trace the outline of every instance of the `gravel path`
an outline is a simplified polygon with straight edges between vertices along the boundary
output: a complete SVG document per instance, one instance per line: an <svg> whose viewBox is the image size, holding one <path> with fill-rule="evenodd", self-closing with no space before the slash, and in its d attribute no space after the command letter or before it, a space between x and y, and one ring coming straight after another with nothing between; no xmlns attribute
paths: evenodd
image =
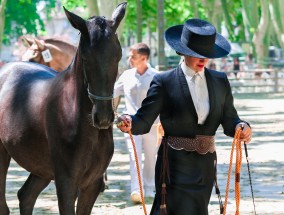
<svg viewBox="0 0 284 215"><path fill-rule="evenodd" d="M250 122L254 132L252 143L248 145L250 168L251 170L255 200L256 211L258 215L284 215L284 108L284 94L272 95L265 95L239 95L235 96L235 104L241 118ZM128 162L128 154L123 139L123 135L116 129L114 129L115 145L115 152L108 170L108 189L101 193L93 209L92 214L111 215L123 215L144 214L141 205L133 205L129 199L130 191L130 177L128 171L129 167ZM28 173L17 165L15 162L12 162L9 169L9 173L7 179L7 192L6 197L11 211L11 215L16 215L20 214L18 208L17 192L27 178ZM228 167L232 139L227 137L223 134L220 128L217 133L218 175L218 181L223 200L224 201ZM34 213L40 215L58 214L57 199L54 185L52 182L41 194L36 203ZM252 200L245 157L243 155L243 163L241 175L241 205L240 207L241 215L246 215L253 214L253 204ZM209 215L215 215L219 214L219 210L218 199L213 191L209 207ZM234 181L232 177L231 182L231 190L227 210L227 214L234 214L235 209L234 194ZM146 199L146 206L149 214L150 211L152 199Z"/></svg>

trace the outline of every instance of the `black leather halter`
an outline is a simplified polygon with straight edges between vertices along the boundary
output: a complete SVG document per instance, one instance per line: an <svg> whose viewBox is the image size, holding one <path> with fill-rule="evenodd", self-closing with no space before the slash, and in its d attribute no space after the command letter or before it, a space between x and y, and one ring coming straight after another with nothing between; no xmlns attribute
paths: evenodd
<svg viewBox="0 0 284 215"><path fill-rule="evenodd" d="M109 96L102 96L96 95L91 92L90 92L89 88L89 84L85 70L84 68L84 79L85 83L87 86L87 88L88 96L92 103L95 104L95 100L103 101L112 100L113 98L113 94Z"/></svg>
<svg viewBox="0 0 284 215"><path fill-rule="evenodd" d="M111 100L113 99L113 95L109 96L101 96L95 95L90 92L89 87L87 89L88 95L92 103L94 104L95 100Z"/></svg>

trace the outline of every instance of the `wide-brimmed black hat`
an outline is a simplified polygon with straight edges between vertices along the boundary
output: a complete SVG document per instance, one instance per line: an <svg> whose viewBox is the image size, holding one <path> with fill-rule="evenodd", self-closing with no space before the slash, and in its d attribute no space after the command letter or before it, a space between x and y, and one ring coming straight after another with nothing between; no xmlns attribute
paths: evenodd
<svg viewBox="0 0 284 215"><path fill-rule="evenodd" d="M228 55L231 49L229 42L221 35L217 33L215 27L210 23L206 21L199 19L189 19L183 25L179 25L173 26L169 28L165 31L165 38L170 47L174 49L178 54L183 55L190 56L198 58L218 58L223 57Z"/></svg>

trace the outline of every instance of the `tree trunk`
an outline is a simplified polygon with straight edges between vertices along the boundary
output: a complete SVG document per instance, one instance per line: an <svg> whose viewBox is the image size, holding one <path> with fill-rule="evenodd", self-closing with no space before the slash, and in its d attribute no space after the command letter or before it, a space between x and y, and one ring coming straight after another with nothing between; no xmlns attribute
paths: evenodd
<svg viewBox="0 0 284 215"><path fill-rule="evenodd" d="M271 16L271 20L274 27L277 38L280 45L283 50L284 50L284 13L283 9L284 5L283 1L276 0L272 1L270 0L269 7L270 14ZM282 5L282 9L281 7Z"/></svg>
<svg viewBox="0 0 284 215"><path fill-rule="evenodd" d="M255 32L252 39L257 55L257 63L263 63L263 59L264 61L266 57L265 55L267 52L266 50L267 48L264 43L264 40L265 36L268 26L269 15L268 2L265 0L260 0L261 10L261 15L259 23Z"/></svg>
<svg viewBox="0 0 284 215"><path fill-rule="evenodd" d="M249 41L251 41L254 32L251 31L251 29L256 29L259 23L259 17L258 13L257 0L242 0L242 13L243 21L245 29L244 30L246 35L246 39Z"/></svg>
<svg viewBox="0 0 284 215"><path fill-rule="evenodd" d="M96 15L104 16L108 19L111 19L112 13L119 3L125 2L128 0L114 0L110 1L104 0L95 0L97 1L97 5L99 13ZM121 22L117 30L118 38L121 39L123 26L124 26L124 23L125 17ZM93 0L89 0L92 2L92 1L94 2Z"/></svg>
<svg viewBox="0 0 284 215"><path fill-rule="evenodd" d="M141 0L136 0L137 8L136 12L137 12L136 20L137 26L136 32L137 34L137 42L142 42L142 5Z"/></svg>
<svg viewBox="0 0 284 215"><path fill-rule="evenodd" d="M200 17L199 14L198 8L196 0L189 0L189 4L192 9L192 10L194 13L194 18L199 18Z"/></svg>
<svg viewBox="0 0 284 215"><path fill-rule="evenodd" d="M85 0L85 2L87 6L89 11L89 15L90 17L95 15L99 15L99 11L98 4L97 0Z"/></svg>
<svg viewBox="0 0 284 215"><path fill-rule="evenodd" d="M234 35L234 26L232 25L232 21L228 10L228 6L226 0L221 0L221 5L223 10L225 21L226 27L228 31L229 35Z"/></svg>
<svg viewBox="0 0 284 215"><path fill-rule="evenodd" d="M157 0L157 6L158 4L157 13L157 20L159 20L158 25L158 30L157 28L158 34L158 62L157 69L161 71L167 69L165 68L166 60L165 62L165 57L164 42L165 44L164 37L164 0Z"/></svg>
<svg viewBox="0 0 284 215"><path fill-rule="evenodd" d="M210 17L210 22L215 26L217 31L220 32L221 30L221 26L219 22L217 21L219 21L218 17L221 13L222 8L222 4L218 1L204 0L203 1L204 8L208 11L208 17Z"/></svg>
<svg viewBox="0 0 284 215"><path fill-rule="evenodd" d="M5 22L5 8L7 0L2 0L0 4L0 52L1 54L1 50L3 37Z"/></svg>

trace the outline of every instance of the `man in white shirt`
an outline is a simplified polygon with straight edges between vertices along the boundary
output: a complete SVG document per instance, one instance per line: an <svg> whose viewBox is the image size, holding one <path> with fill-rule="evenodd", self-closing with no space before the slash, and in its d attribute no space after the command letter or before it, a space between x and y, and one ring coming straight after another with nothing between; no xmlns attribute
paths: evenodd
<svg viewBox="0 0 284 215"><path fill-rule="evenodd" d="M123 72L117 81L114 87L114 98L124 95L125 101L125 105L124 114L135 114L140 107L143 100L146 96L151 82L154 76L158 71L154 69L147 63L150 55L150 48L144 43L139 43L130 47L129 56L129 63L132 68ZM135 135L133 136L137 152L142 179L145 197L154 197L155 191L155 183L154 178L157 147L157 132L156 127L157 119L156 122L148 133L143 135ZM129 151L130 161L131 191L131 199L134 204L141 203L141 201L138 178L136 168L134 152L129 135L126 132L125 137L127 146ZM144 150L144 165L142 169L142 147Z"/></svg>

